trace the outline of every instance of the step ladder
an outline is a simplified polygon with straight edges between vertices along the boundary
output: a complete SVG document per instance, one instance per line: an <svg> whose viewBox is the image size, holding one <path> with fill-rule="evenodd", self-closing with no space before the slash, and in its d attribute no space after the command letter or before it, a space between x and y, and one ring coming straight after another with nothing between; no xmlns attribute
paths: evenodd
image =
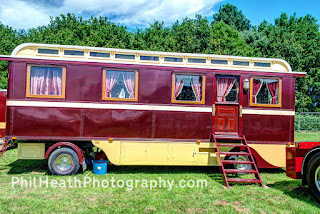
<svg viewBox="0 0 320 214"><path fill-rule="evenodd" d="M260 176L258 169L256 165L249 147L246 140L245 136L239 137L241 136L225 136L213 135L213 139L216 147L217 158L221 174L222 174L223 180L226 187L229 188L229 183L257 183L261 186L264 187L263 183ZM227 167L234 164L246 164L251 165L251 169L242 170L240 169L230 169ZM255 177L255 179L235 178L229 177L227 176L231 174L253 174ZM247 157L248 160L229 160L226 158L233 155L242 156ZM236 148L236 152L221 152L219 147L225 147ZM221 155L225 155L226 159L222 160Z"/></svg>

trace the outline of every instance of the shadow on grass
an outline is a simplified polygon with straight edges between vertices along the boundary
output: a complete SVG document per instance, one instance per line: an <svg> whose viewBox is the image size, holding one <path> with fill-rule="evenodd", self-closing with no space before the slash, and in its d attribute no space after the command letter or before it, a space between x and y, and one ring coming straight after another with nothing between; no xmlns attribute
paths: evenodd
<svg viewBox="0 0 320 214"><path fill-rule="evenodd" d="M47 160L17 160L7 165L8 167L9 165L10 169L8 172L8 174L19 174L38 173L45 173L45 175L49 174L48 168L47 165Z"/></svg>
<svg viewBox="0 0 320 214"><path fill-rule="evenodd" d="M320 208L320 204L318 204L316 200L313 198L312 194L307 186L301 186L301 180L293 180L291 181L284 181L276 182L272 184L268 184L267 186L271 188L273 188L283 192L285 194L289 196L294 199L299 199L297 200L303 201L307 203L315 206L318 208Z"/></svg>

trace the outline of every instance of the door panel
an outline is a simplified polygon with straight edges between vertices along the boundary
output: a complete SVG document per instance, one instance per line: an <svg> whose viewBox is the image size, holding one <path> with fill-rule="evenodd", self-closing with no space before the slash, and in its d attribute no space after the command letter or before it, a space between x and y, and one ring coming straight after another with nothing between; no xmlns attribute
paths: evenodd
<svg viewBox="0 0 320 214"><path fill-rule="evenodd" d="M224 129L225 125L225 119L223 118L217 118L216 123L216 131L219 132L223 132L225 128Z"/></svg>
<svg viewBox="0 0 320 214"><path fill-rule="evenodd" d="M238 115L239 107L236 105L216 105L216 112L215 116L216 120L215 127L216 134L238 134Z"/></svg>

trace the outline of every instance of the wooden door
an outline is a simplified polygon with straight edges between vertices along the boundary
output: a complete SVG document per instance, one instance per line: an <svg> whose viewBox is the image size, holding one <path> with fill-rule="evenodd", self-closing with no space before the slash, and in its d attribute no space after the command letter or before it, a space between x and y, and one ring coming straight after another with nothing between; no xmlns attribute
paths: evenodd
<svg viewBox="0 0 320 214"><path fill-rule="evenodd" d="M239 113L239 106L237 105L216 105L215 124L215 134L230 135L238 135L238 127L239 119L238 117Z"/></svg>

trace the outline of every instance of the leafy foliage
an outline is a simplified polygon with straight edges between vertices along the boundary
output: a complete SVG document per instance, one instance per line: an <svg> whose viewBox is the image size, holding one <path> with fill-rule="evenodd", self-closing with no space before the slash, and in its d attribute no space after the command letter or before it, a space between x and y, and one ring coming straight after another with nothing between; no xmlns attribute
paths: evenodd
<svg viewBox="0 0 320 214"><path fill-rule="evenodd" d="M259 26L252 26L241 10L229 3L220 7L218 13L213 15L213 22L206 17L197 14L195 18L187 18L173 23L171 27L166 27L162 21L155 21L148 27L144 29L129 30L126 26L113 23L106 17L92 17L88 19L69 14L52 17L49 24L24 31L17 31L0 23L0 54L9 55L16 46L25 42L54 44L77 45L114 48L122 48L146 50L218 54L256 57L281 58L289 62L293 70L307 72L306 78L296 78L296 111L320 111L320 37L319 26L316 19L310 15L299 17L294 14L290 16L283 12L272 24L264 21ZM0 61L0 88L7 88L8 62Z"/></svg>
<svg viewBox="0 0 320 214"><path fill-rule="evenodd" d="M213 18L215 22L219 22L222 21L229 25L234 27L236 30L241 31L248 30L252 27L249 20L248 20L242 12L243 11L239 10L238 9L235 5L228 3L220 7L218 13L213 15Z"/></svg>

